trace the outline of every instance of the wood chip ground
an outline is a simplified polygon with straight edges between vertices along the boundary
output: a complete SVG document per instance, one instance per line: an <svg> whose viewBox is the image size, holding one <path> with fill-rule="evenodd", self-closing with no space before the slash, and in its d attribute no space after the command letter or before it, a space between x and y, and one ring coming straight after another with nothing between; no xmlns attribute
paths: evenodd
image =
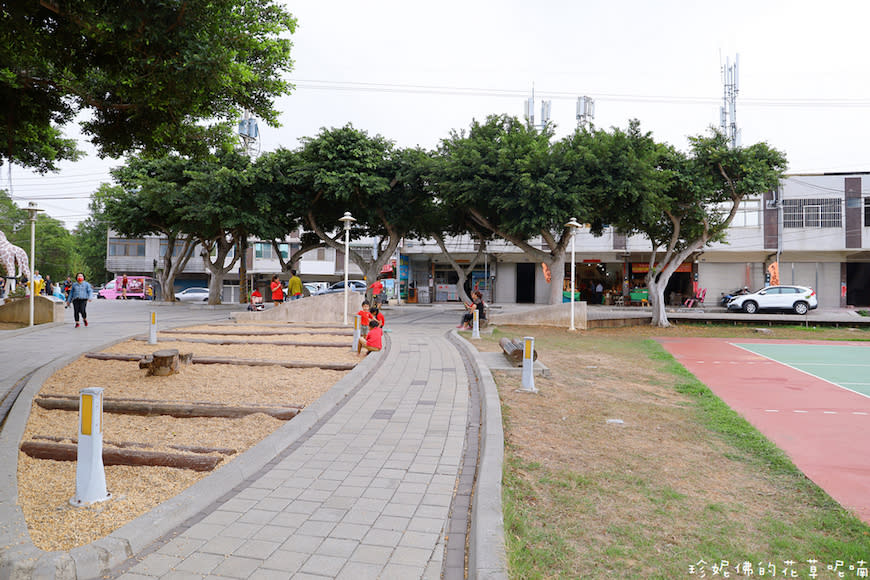
<svg viewBox="0 0 870 580"><path fill-rule="evenodd" d="M105 361L81 358L54 373L44 384L39 394L76 395L85 387L104 387L104 397L149 399L170 402L206 402L233 405L308 406L344 376L347 371L225 365L188 365L178 374L165 377L146 377L137 362ZM19 452L18 475L18 497L34 544L45 551L68 550L106 536L209 474L189 470L158 467L106 466L107 487L114 499L84 508L72 507L68 502L75 494L75 462L36 460ZM260 413L242 419L149 417L105 413L103 441L146 443L152 451L179 452L168 445L236 448L238 454L222 458L222 466L285 423ZM169 348L198 355L288 361L359 362L350 348L351 336L295 334L304 328L287 325L294 334L257 336L257 332L277 332L274 326L245 325L192 326L196 330L244 330L250 340L283 340L346 343L348 348L263 345L217 345L169 340L152 345L134 339L114 345L103 352L138 354ZM75 438L78 431L76 412L44 410L33 403L23 442L38 436ZM177 340L185 335L172 334Z"/></svg>

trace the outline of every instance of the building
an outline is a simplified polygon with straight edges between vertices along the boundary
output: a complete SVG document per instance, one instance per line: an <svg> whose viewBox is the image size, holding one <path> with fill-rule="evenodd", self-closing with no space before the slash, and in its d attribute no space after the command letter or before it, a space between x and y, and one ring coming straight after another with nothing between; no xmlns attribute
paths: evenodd
<svg viewBox="0 0 870 580"><path fill-rule="evenodd" d="M777 190L743 201L724 241L697 252L675 272L664 295L671 305L679 305L697 288L706 290L706 304L717 303L721 295L744 286L757 290L767 283L768 265L778 261L781 283L805 285L816 289L820 307L870 306L870 172L788 175ZM576 231L576 286L583 299L593 301L595 285L602 283L605 301L616 302L619 296L630 299L634 289L641 293L650 257L650 244L643 236L622 236L609 227L602 236L593 236L586 227ZM488 243L483 256L468 277L465 290L481 289L489 302L546 304L550 293L550 283L561 283L564 291L570 289L570 264L566 264L564 281L546 282L544 269L513 245L500 239ZM386 266L387 276L398 270L403 297L421 302L458 300L457 274L434 240L404 240L399 249L398 267ZM155 236L133 241L113 236L110 231L107 270L118 273L152 274L161 252L165 252L165 241ZM331 249L320 249L305 254L298 267L304 281L336 280L343 276L343 254ZM281 271L269 242L250 240L247 272L258 283ZM467 266L478 252L477 242L467 235L445 240L448 251L460 265ZM200 258L194 257L177 281L177 288L207 284L207 273ZM238 265L227 279L224 301L237 301ZM287 252L298 247L299 233L287 237ZM360 240L352 243L362 251L372 247L371 240ZM350 276L362 277L362 273L352 266ZM529 242L543 248L542 239Z"/></svg>

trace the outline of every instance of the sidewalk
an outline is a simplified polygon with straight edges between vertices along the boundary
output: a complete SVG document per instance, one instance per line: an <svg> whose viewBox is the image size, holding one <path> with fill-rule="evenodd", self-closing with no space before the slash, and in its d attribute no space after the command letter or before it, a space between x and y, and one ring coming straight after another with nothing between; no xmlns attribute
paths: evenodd
<svg viewBox="0 0 870 580"><path fill-rule="evenodd" d="M466 533L473 508L469 560L469 577L506 578L500 498L501 468L501 419L494 384L485 368L468 373L478 365L474 356L449 329L457 316L450 308L391 308L386 350L373 354L300 415L227 466L103 540L60 556L17 549L18 557L42 558L36 569L58 571L53 577L174 578L442 578L464 578ZM471 502L480 444L481 458L473 506ZM0 553L0 579L9 576Z"/></svg>

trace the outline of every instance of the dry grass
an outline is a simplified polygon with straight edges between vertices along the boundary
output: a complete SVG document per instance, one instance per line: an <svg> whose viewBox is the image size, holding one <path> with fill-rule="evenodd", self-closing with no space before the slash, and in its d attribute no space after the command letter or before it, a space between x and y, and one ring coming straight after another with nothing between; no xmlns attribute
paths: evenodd
<svg viewBox="0 0 870 580"><path fill-rule="evenodd" d="M513 577L568 577L623 577L654 578L683 577L695 561L779 556L799 560L814 554L780 554L779 539L769 531L775 526L794 526L818 516L822 508L807 505L808 497L791 478L765 470L752 455L736 449L702 424L694 402L674 388L675 377L661 360L655 360L643 338L654 336L759 336L750 329L682 327L665 330L648 328L604 329L575 334L563 330L536 328L534 332L540 360L552 370L552 379L535 378L540 395L519 394L520 380L516 375L495 374L504 408L508 466L506 481L519 524L510 531L509 543L526 556L512 559ZM497 350L499 336L521 337L529 330L502 328L492 338L478 343L481 350ZM777 329L766 337L820 338L803 330ZM823 333L830 338L856 337L855 331L834 330Z"/></svg>
<svg viewBox="0 0 870 580"><path fill-rule="evenodd" d="M146 377L136 362L104 361L81 358L52 375L43 385L41 394L77 395L83 387L103 387L106 398L132 398L179 402L203 402L276 406L309 405L345 375L344 371L222 365L188 365L178 374L166 377ZM75 463L33 459L19 452L18 476L19 500L34 544L45 551L66 550L89 543L108 534L205 477L207 473L172 468L112 466L106 468L107 486L114 499L85 508L74 508L67 503L75 494ZM136 442L148 445L148 451L179 452L168 445L222 447L245 451L285 422L258 413L241 419L199 418L182 419L165 416L145 417L107 413L104 417L104 441ZM204 356L328 362L358 362L351 349L261 345L216 345L170 341L152 345L139 341L128 341L109 348L106 352L125 353L143 353L169 348ZM34 403L23 440L28 441L35 435L72 438L77 436L77 412L46 411ZM237 456L223 457L221 466ZM321 334L315 340L325 342Z"/></svg>

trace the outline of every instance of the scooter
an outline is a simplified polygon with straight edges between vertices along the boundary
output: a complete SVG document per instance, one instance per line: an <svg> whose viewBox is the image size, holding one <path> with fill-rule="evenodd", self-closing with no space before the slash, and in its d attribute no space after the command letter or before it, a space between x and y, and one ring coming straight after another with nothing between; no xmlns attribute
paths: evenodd
<svg viewBox="0 0 870 580"><path fill-rule="evenodd" d="M728 302L734 297L740 295L747 294L750 292L748 287L744 287L725 294L727 293L723 293L719 303L723 307L727 307Z"/></svg>

